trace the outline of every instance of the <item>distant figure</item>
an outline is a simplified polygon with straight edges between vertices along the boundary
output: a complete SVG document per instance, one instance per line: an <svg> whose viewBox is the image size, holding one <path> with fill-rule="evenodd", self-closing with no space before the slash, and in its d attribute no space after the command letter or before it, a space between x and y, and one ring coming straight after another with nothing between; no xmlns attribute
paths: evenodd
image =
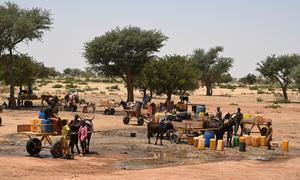
<svg viewBox="0 0 300 180"><path fill-rule="evenodd" d="M30 97L33 93L32 85L28 85L28 94Z"/></svg>
<svg viewBox="0 0 300 180"><path fill-rule="evenodd" d="M268 150L271 150L271 146L272 136L273 130L271 126L273 125L271 124L273 123L269 122L267 124L267 131L266 135L267 147Z"/></svg>
<svg viewBox="0 0 300 180"><path fill-rule="evenodd" d="M216 117L221 121L222 119L222 113L220 109L220 107L217 107Z"/></svg>
<svg viewBox="0 0 300 180"><path fill-rule="evenodd" d="M179 102L183 103L185 103L189 102L189 97L187 96L180 96L180 100L182 100Z"/></svg>

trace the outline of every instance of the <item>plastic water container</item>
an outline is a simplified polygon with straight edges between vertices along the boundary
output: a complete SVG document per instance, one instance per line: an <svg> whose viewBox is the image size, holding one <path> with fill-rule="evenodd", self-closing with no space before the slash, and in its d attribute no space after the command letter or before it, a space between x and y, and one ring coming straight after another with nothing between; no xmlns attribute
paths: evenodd
<svg viewBox="0 0 300 180"><path fill-rule="evenodd" d="M45 133L52 133L53 132L52 129L52 125L51 120L45 119L43 119L41 120L42 124L41 122L42 126L42 132Z"/></svg>
<svg viewBox="0 0 300 180"><path fill-rule="evenodd" d="M267 144L266 140L266 136L260 136L260 145L262 146L266 146Z"/></svg>
<svg viewBox="0 0 300 180"><path fill-rule="evenodd" d="M239 151L244 152L246 151L246 143L244 142L240 142L239 145Z"/></svg>
<svg viewBox="0 0 300 180"><path fill-rule="evenodd" d="M46 119L46 115L44 111L40 111L38 115L39 119Z"/></svg>
<svg viewBox="0 0 300 180"><path fill-rule="evenodd" d="M224 151L224 141L222 140L218 140L217 145L217 151Z"/></svg>
<svg viewBox="0 0 300 180"><path fill-rule="evenodd" d="M257 137L253 136L251 140L252 140L251 143L253 147L259 147L260 145L260 137Z"/></svg>
<svg viewBox="0 0 300 180"><path fill-rule="evenodd" d="M194 137L194 146L197 147L198 147L198 143L199 139L198 137Z"/></svg>
<svg viewBox="0 0 300 180"><path fill-rule="evenodd" d="M234 146L238 146L239 144L239 136L234 136Z"/></svg>
<svg viewBox="0 0 300 180"><path fill-rule="evenodd" d="M286 152L288 152L289 142L288 140L283 140L282 143L282 150Z"/></svg>
<svg viewBox="0 0 300 180"><path fill-rule="evenodd" d="M251 146L252 142L251 144L251 138L252 140L251 136L247 135L243 136L245 137L245 141L247 146Z"/></svg>
<svg viewBox="0 0 300 180"><path fill-rule="evenodd" d="M216 139L210 139L210 150L215 151L216 149Z"/></svg>
<svg viewBox="0 0 300 180"><path fill-rule="evenodd" d="M204 150L205 148L205 139L204 138L199 136L198 139L198 149L200 150Z"/></svg>
<svg viewBox="0 0 300 180"><path fill-rule="evenodd" d="M197 105L196 108L195 114L198 119L198 116L200 112L206 113L204 112L206 112L206 108L205 105Z"/></svg>
<svg viewBox="0 0 300 180"><path fill-rule="evenodd" d="M208 147L210 146L210 139L213 139L215 134L214 131L205 131L204 135L205 141L205 146Z"/></svg>

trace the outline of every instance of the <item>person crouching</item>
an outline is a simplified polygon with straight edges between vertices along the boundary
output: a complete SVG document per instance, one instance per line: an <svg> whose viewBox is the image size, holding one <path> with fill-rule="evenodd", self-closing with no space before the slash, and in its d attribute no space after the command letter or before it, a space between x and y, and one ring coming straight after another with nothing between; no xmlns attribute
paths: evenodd
<svg viewBox="0 0 300 180"><path fill-rule="evenodd" d="M70 132L71 132L69 127L67 123L67 120L61 120L62 128L63 126L62 131L61 141L63 152L63 158L70 159L72 159L72 157L70 153L69 144L70 136Z"/></svg>
<svg viewBox="0 0 300 180"><path fill-rule="evenodd" d="M85 121L83 121L82 124L79 129L78 135L79 141L80 139L80 144L82 149L82 153L83 154L80 154L84 156L86 152L86 148L87 132L87 127Z"/></svg>

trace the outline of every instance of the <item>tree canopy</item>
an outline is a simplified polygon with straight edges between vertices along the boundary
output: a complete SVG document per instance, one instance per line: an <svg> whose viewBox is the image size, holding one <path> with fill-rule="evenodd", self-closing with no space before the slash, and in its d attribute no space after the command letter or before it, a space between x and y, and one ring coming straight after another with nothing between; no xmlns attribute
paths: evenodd
<svg viewBox="0 0 300 180"><path fill-rule="evenodd" d="M14 58L18 56L13 55L18 53L16 50L16 48L19 43L31 41L35 39L40 40L44 34L44 31L49 30L52 22L49 11L38 8L26 9L21 8L16 4L8 2L3 5L0 5L0 60L2 61L4 55L6 59L8 57L10 58L10 62L7 66L7 77L11 79L9 79L10 85L10 103L14 108L16 104L14 94L14 88L16 81L13 69L15 68L12 66L19 63L12 62L18 60Z"/></svg>
<svg viewBox="0 0 300 180"><path fill-rule="evenodd" d="M240 82L246 84L252 85L256 83L257 81L257 77L253 74L249 74L251 73L247 74L246 76L239 79Z"/></svg>
<svg viewBox="0 0 300 180"><path fill-rule="evenodd" d="M155 60L147 64L143 71L145 82L144 80L145 86L152 90L158 94L167 94L167 101L171 100L171 94L182 95L189 91L193 91L199 87L198 83L197 70L191 60L184 56L174 55L170 56L166 56L157 60Z"/></svg>
<svg viewBox="0 0 300 180"><path fill-rule="evenodd" d="M292 78L294 79L296 86L299 90L300 92L300 64L296 66L292 73Z"/></svg>
<svg viewBox="0 0 300 180"><path fill-rule="evenodd" d="M269 56L264 60L263 60L259 63L256 65L258 66L256 70L261 73L261 75L265 77L266 78L271 78L276 79L279 83L282 89L283 93L283 97L285 101L288 101L287 89L289 84L292 82L291 74L294 68L299 64L300 64L300 57L298 54L294 54L290 55L286 54L288 55L282 55L278 56L274 55Z"/></svg>
<svg viewBox="0 0 300 180"><path fill-rule="evenodd" d="M127 101L134 101L133 91L134 83L136 80L138 75L144 67L145 64L150 61L153 54L159 50L163 46L163 42L168 38L159 31L155 30L144 30L138 27L129 26L124 28L116 28L108 32L101 36L96 37L91 41L85 43L84 48L85 49L84 56L86 58L87 62L95 71L103 74L109 76L117 76L122 78L126 84L127 88Z"/></svg>
<svg viewBox="0 0 300 180"><path fill-rule="evenodd" d="M221 57L220 58L219 53L223 51L223 47L218 46L213 48L212 48L206 52L205 51L204 49L196 49L192 55L192 57L196 63L196 65L199 71L199 77L203 85L206 86L206 95L211 96L213 93L212 88L214 83L218 82L222 77L223 75L228 73L229 69L232 67L233 59L229 57Z"/></svg>

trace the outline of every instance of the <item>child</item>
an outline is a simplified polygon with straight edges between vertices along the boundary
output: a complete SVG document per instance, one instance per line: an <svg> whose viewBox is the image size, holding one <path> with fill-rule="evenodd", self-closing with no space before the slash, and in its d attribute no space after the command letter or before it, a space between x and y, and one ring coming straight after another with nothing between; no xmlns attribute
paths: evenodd
<svg viewBox="0 0 300 180"><path fill-rule="evenodd" d="M65 120L61 120L61 123L63 127L62 130L61 142L63 150L63 158L70 159L73 157L70 154L69 146L69 142L68 142L70 139L70 129L68 125L67 126L67 121Z"/></svg>
<svg viewBox="0 0 300 180"><path fill-rule="evenodd" d="M86 151L86 147L87 133L87 128L85 122L86 121L83 121L81 127L79 128L78 137L80 141L80 143L82 150L82 155L85 155Z"/></svg>

